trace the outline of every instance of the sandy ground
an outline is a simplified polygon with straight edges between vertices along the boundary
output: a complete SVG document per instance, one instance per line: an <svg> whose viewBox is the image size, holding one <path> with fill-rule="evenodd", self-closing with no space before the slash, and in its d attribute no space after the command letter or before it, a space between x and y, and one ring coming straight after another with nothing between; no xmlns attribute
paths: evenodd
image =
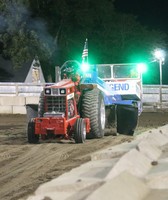
<svg viewBox="0 0 168 200"><path fill-rule="evenodd" d="M104 138L100 139L88 140L83 144L76 144L72 141L46 141L39 144L33 145L28 144L27 140L26 133L27 120L25 115L0 115L0 199L5 200L16 200L23 198L32 193L41 183L46 182L64 173L81 164L90 160L90 154L98 150L121 143L127 141L131 141L134 137L120 135L118 136L114 136L115 130L112 129L107 131L108 133ZM162 113L143 113L140 117L138 126L135 132L135 135L152 128L165 125L168 121L168 113Z"/></svg>

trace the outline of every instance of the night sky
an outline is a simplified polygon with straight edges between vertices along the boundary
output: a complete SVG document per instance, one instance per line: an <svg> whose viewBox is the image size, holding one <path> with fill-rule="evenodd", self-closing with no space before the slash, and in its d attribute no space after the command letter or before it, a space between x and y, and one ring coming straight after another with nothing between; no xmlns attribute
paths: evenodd
<svg viewBox="0 0 168 200"><path fill-rule="evenodd" d="M152 29L163 31L167 33L168 35L168 0L116 0L115 5L116 9L120 11L125 13L129 13L135 15L140 23Z"/></svg>
<svg viewBox="0 0 168 200"><path fill-rule="evenodd" d="M137 17L137 21L148 28L150 30L155 30L163 32L168 36L168 0L116 0L115 2L115 6L116 10L122 12L122 13L131 14L135 15ZM162 69L163 84L168 84L168 49L167 49L165 53L166 53L165 63L163 64ZM159 67L158 63L152 63L150 66L151 74L153 74L155 68L156 78L156 82L153 84L159 84ZM148 74L144 74L144 76L147 81L145 81L146 83L150 82L150 78L148 78ZM168 47L168 43L167 46Z"/></svg>
<svg viewBox="0 0 168 200"><path fill-rule="evenodd" d="M168 0L115 0L114 4L116 11L127 14L132 14L137 17L137 21L148 28L150 30L154 30L164 32L167 36L167 40L166 44L167 48L165 54L166 52L166 58L165 63L163 66L163 83L168 85ZM159 67L158 63L151 64L156 66L149 67L154 71L155 68L156 74L156 82L153 84L159 84ZM36 25L37 29L41 30L45 29L45 31L40 31L40 33L44 33L44 35L48 37L48 33L46 33L46 31L45 26L41 22L40 20L40 25L42 24L42 26L37 26ZM37 24L35 19L33 24ZM150 83L150 81L147 82ZM113 0L108 0L111 1ZM72 2L74 1L69 1Z"/></svg>

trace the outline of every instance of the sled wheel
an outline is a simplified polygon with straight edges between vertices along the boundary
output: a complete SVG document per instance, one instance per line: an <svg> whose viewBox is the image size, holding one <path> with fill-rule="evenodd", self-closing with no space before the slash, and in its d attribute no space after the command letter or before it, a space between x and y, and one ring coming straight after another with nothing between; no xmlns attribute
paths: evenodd
<svg viewBox="0 0 168 200"><path fill-rule="evenodd" d="M28 135L28 142L31 144L35 144L39 142L39 135L36 135L35 132L35 123L31 121L28 123L27 137Z"/></svg>
<svg viewBox="0 0 168 200"><path fill-rule="evenodd" d="M74 138L76 143L84 143L86 139L86 125L84 119L80 118L79 117L76 121L76 123L74 129L75 129L74 132Z"/></svg>
<svg viewBox="0 0 168 200"><path fill-rule="evenodd" d="M134 131L137 125L138 121L138 109L137 107L121 105L118 105L117 108L117 132L120 134L131 135L131 137L134 133Z"/></svg>

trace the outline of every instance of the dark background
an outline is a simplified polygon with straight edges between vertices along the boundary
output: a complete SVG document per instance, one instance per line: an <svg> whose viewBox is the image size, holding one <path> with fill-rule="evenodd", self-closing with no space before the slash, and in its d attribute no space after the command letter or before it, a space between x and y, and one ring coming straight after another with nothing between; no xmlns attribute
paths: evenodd
<svg viewBox="0 0 168 200"><path fill-rule="evenodd" d="M114 4L117 10L123 13L132 14L136 16L137 16L137 20L143 25L147 27L152 30L153 29L160 31L163 31L167 36L168 34L168 1L166 0L116 0ZM144 81L145 83L149 84L151 83L158 84L160 83L159 78L159 64L155 62L151 62L153 63L148 63L148 69L147 73L143 75ZM166 48L164 49L165 53L165 60L162 66L162 75L163 81L162 79L163 84L168 84L168 49ZM154 81L150 79L154 76L155 77L155 81Z"/></svg>
<svg viewBox="0 0 168 200"><path fill-rule="evenodd" d="M73 59L81 62L81 57L85 39L88 38L89 44L89 61L91 64L96 63L100 64L111 63L132 63L145 62L148 66L148 71L143 76L143 80L144 84L160 84L159 66L159 62L154 62L153 51L157 48L163 49L167 55L168 41L168 25L167 21L168 17L167 11L168 3L166 0L99 0L85 0L81 1L77 0L8 0L8 1L0 0L0 81L9 81L18 82L23 81L33 59L38 55L46 81L50 80L54 80L54 74L55 66L61 66L66 60ZM168 84L168 55L165 59L163 66L163 84Z"/></svg>
<svg viewBox="0 0 168 200"><path fill-rule="evenodd" d="M166 0L116 0L114 4L115 4L116 9L122 12L129 13L131 13L137 16L138 21L139 21L144 25L149 27L149 28L161 30L167 33L168 33L168 22L167 24L168 16L168 1Z"/></svg>

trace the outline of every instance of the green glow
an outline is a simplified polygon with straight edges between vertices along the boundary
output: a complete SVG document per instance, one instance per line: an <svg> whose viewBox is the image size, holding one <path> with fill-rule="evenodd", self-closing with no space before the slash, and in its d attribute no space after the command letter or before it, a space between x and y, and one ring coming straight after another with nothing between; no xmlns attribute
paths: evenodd
<svg viewBox="0 0 168 200"><path fill-rule="evenodd" d="M147 72L147 65L144 63L141 63L137 64L137 69L139 73L143 73Z"/></svg>
<svg viewBox="0 0 168 200"><path fill-rule="evenodd" d="M82 63L81 65L81 69L84 73L85 72L89 71L89 64L87 63Z"/></svg>

